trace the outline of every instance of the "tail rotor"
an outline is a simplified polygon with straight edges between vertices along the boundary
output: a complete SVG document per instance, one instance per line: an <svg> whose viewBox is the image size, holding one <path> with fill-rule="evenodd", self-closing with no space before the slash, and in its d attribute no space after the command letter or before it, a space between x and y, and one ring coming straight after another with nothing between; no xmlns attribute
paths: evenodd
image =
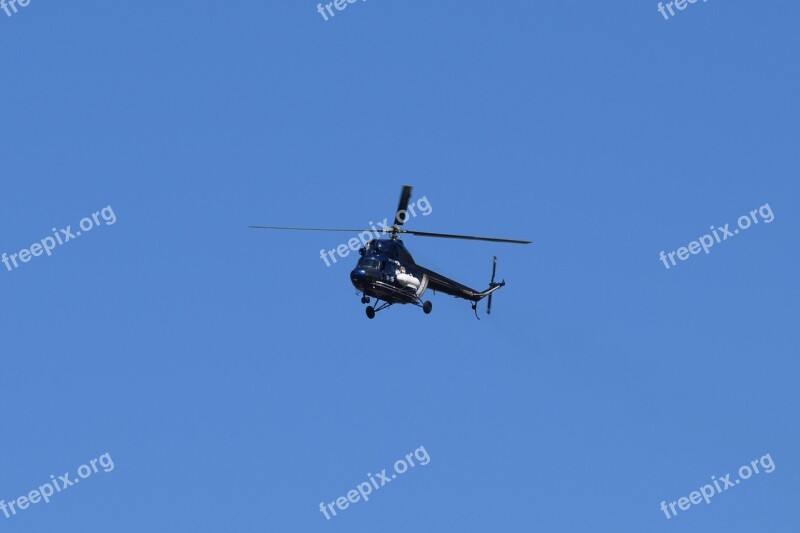
<svg viewBox="0 0 800 533"><path fill-rule="evenodd" d="M495 285L495 278L497 258L494 255L493 260L493 267L491 279L490 284L490 288L493 288ZM488 297L487 310L487 315L491 313L492 299L493 293L490 293Z"/></svg>

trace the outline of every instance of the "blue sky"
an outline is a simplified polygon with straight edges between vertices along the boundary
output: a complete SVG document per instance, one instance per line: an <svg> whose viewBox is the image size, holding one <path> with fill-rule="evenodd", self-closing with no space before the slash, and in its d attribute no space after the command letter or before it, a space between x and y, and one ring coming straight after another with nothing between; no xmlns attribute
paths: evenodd
<svg viewBox="0 0 800 533"><path fill-rule="evenodd" d="M654 2L366 2L356 2L326 22L311 2L54 3L35 0L9 18L0 10L2 56L0 253L13 254L110 205L117 218L9 271L0 263L3 435L0 462L0 499L8 502L108 452L115 467L0 521L4 531L45 531L73 523L83 531L523 531L785 531L797 522L793 507L798 495L797 280L799 107L797 2L699 1L665 21ZM357 227L392 216L403 183L431 201L432 214L409 221L409 229L531 239L530 247L407 237L406 242L418 263L479 289L488 284L493 254L508 285L495 295L492 317L475 320L468 303L438 294L430 316L408 306L390 308L369 322L348 279L353 257L326 269L318 254L345 241L346 234L283 234L249 230L249 224ZM431 459L328 520L318 510L422 445ZM767 453L776 467L668 519L659 508ZM775 220L758 224L667 270L658 258L768 203Z"/></svg>

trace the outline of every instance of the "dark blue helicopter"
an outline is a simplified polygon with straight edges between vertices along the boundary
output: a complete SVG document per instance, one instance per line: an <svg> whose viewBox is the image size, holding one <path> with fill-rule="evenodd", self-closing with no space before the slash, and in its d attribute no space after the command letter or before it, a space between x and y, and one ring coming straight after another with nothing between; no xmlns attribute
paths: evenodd
<svg viewBox="0 0 800 533"><path fill-rule="evenodd" d="M426 315L432 311L432 302L422 300L423 293L428 289L470 301L477 318L477 303L488 295L487 314L491 312L492 293L505 285L505 281L495 283L496 261L495 256L489 287L484 291L477 291L417 264L398 236L404 234L433 237L521 244L530 244L530 241L460 235L412 231L406 230L401 227L408 218L408 204L411 197L412 186L405 185L402 190L393 226L381 229L385 233L389 234L389 238L372 240L359 250L361 257L350 275L351 282L362 295L361 302L369 305L371 297L376 299L375 306L367 305L366 313L371 320L377 312L396 304L411 304L421 307ZM250 226L251 228L284 230L360 232L371 230L274 227L269 226Z"/></svg>

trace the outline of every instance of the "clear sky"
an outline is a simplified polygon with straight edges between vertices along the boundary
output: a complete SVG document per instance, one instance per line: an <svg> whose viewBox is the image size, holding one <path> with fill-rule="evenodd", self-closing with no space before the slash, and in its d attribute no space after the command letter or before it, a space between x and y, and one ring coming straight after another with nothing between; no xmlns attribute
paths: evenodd
<svg viewBox="0 0 800 533"><path fill-rule="evenodd" d="M313 2L32 2L9 17L0 10L0 184L0 253L17 254L18 268L0 266L1 445L0 500L10 502L104 454L115 464L0 521L2 531L300 531L304 532L513 531L633 532L788 531L798 523L798 245L799 102L797 2L697 1L665 21L654 2L553 2L357 1L325 20ZM409 221L408 229L531 239L529 247L406 237L417 262L480 290L488 285L493 254L507 285L495 295L492 315L477 322L467 302L432 294L433 312L397 305L369 321L349 279L353 256L327 268L318 254L345 241L350 235L275 233L247 229L249 224L357 227L392 216L404 183L429 200L433 212ZM429 459L327 520L320 510L422 446ZM661 508L768 454L774 467L667 519ZM677 250L767 204L773 217L667 267L658 254ZM89 216L93 228L45 253L32 246Z"/></svg>

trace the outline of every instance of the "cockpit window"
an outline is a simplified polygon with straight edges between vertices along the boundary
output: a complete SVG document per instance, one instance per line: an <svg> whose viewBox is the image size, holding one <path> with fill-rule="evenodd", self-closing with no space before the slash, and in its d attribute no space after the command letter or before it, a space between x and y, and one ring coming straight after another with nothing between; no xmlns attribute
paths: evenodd
<svg viewBox="0 0 800 533"><path fill-rule="evenodd" d="M376 259L372 258L362 258L358 263L358 267L367 270L378 270L380 267L380 261Z"/></svg>

